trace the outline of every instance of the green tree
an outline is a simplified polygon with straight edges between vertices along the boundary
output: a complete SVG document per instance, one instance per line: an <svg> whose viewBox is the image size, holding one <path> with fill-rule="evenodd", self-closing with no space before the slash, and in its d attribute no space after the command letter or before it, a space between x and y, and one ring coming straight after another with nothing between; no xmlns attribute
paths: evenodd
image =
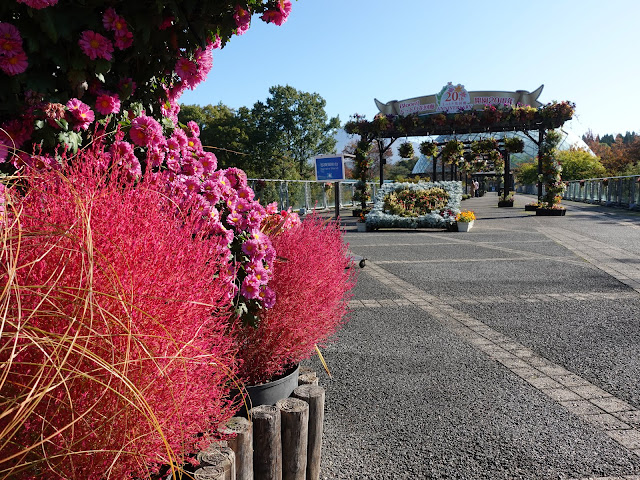
<svg viewBox="0 0 640 480"><path fill-rule="evenodd" d="M516 173L516 177L518 182L524 185L535 184L538 182L538 163L524 163L520 165Z"/></svg>
<svg viewBox="0 0 640 480"><path fill-rule="evenodd" d="M598 158L583 150L569 150L567 151L561 151L557 153L556 157L562 166L562 180L564 181L603 177L607 171Z"/></svg>
<svg viewBox="0 0 640 480"><path fill-rule="evenodd" d="M410 159L404 159L397 162L393 164L387 165L388 169L386 169L386 177L391 180L396 180L400 178L407 178L412 172L413 168L418 161L418 157L416 155Z"/></svg>
<svg viewBox="0 0 640 480"><path fill-rule="evenodd" d="M288 86L274 86L269 89L270 97L264 102L256 102L252 108L250 117L251 125L250 143L252 147L252 160L262 166L273 158L285 164L293 162L300 177L306 178L311 175L310 159L317 154L335 153L336 140L334 136L340 125L339 117L329 119L325 111L326 102L319 94L303 92Z"/></svg>
<svg viewBox="0 0 640 480"><path fill-rule="evenodd" d="M182 105L178 117L180 122L185 124L189 121L194 121L200 126L200 139L205 150L212 151L217 156L219 168L237 167L242 168L249 174L254 175L250 168L250 157L248 153L249 135L249 126L247 119L251 113L245 106L236 111L220 102L218 105L201 107L197 105Z"/></svg>

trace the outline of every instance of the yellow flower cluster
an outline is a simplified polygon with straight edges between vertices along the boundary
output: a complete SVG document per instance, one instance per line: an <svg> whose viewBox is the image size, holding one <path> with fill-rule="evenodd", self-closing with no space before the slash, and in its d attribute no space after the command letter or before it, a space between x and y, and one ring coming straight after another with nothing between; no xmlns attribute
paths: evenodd
<svg viewBox="0 0 640 480"><path fill-rule="evenodd" d="M473 211L461 211L456 217L456 221L458 222L462 222L467 223L474 221L476 219L475 215Z"/></svg>

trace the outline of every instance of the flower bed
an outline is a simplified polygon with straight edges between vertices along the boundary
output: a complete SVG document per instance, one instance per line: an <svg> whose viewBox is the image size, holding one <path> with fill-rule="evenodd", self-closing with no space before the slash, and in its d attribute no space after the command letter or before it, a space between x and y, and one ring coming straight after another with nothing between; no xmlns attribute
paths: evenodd
<svg viewBox="0 0 640 480"><path fill-rule="evenodd" d="M384 184L378 191L372 210L366 217L366 222L368 229L391 228L446 228L455 221L455 216L460 210L460 204L463 190L461 182L453 181L445 181L447 182L403 183ZM391 194L399 195L403 192L426 192L435 188L443 190L448 197L446 203L434 205L434 209L424 214L419 214L408 208L407 215L394 214L385 209L385 200ZM417 198L422 197L418 193Z"/></svg>

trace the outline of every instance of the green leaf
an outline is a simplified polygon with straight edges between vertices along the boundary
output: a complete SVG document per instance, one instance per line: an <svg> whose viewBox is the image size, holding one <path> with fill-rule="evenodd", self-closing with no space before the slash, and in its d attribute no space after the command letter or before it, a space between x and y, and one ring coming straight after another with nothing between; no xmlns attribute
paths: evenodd
<svg viewBox="0 0 640 480"><path fill-rule="evenodd" d="M57 29L55 25L52 17L48 10L43 10L39 12L40 20L40 26L42 30L47 36L51 41L52 43L56 44L58 40L58 36Z"/></svg>
<svg viewBox="0 0 640 480"><path fill-rule="evenodd" d="M99 74L104 74L109 72L111 68L111 62L107 60L101 59L97 59L96 62L96 69L95 67L96 76Z"/></svg>

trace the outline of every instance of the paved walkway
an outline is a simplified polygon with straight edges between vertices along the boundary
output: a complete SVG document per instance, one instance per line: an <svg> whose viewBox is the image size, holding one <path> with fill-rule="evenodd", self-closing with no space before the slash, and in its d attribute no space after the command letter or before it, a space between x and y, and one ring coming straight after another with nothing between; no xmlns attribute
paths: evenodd
<svg viewBox="0 0 640 480"><path fill-rule="evenodd" d="M323 380L327 391L323 479L504 478L578 479L597 478L640 480L640 219L639 213L569 202L566 217L537 217L522 207L533 198L517 194L515 208L497 208L497 196L491 194L463 202L463 208L474 210L478 218L469 234L432 230L385 230L363 233L355 232L355 219L343 217L351 251L368 259L355 291L351 319L335 341L324 351L335 378Z"/></svg>

